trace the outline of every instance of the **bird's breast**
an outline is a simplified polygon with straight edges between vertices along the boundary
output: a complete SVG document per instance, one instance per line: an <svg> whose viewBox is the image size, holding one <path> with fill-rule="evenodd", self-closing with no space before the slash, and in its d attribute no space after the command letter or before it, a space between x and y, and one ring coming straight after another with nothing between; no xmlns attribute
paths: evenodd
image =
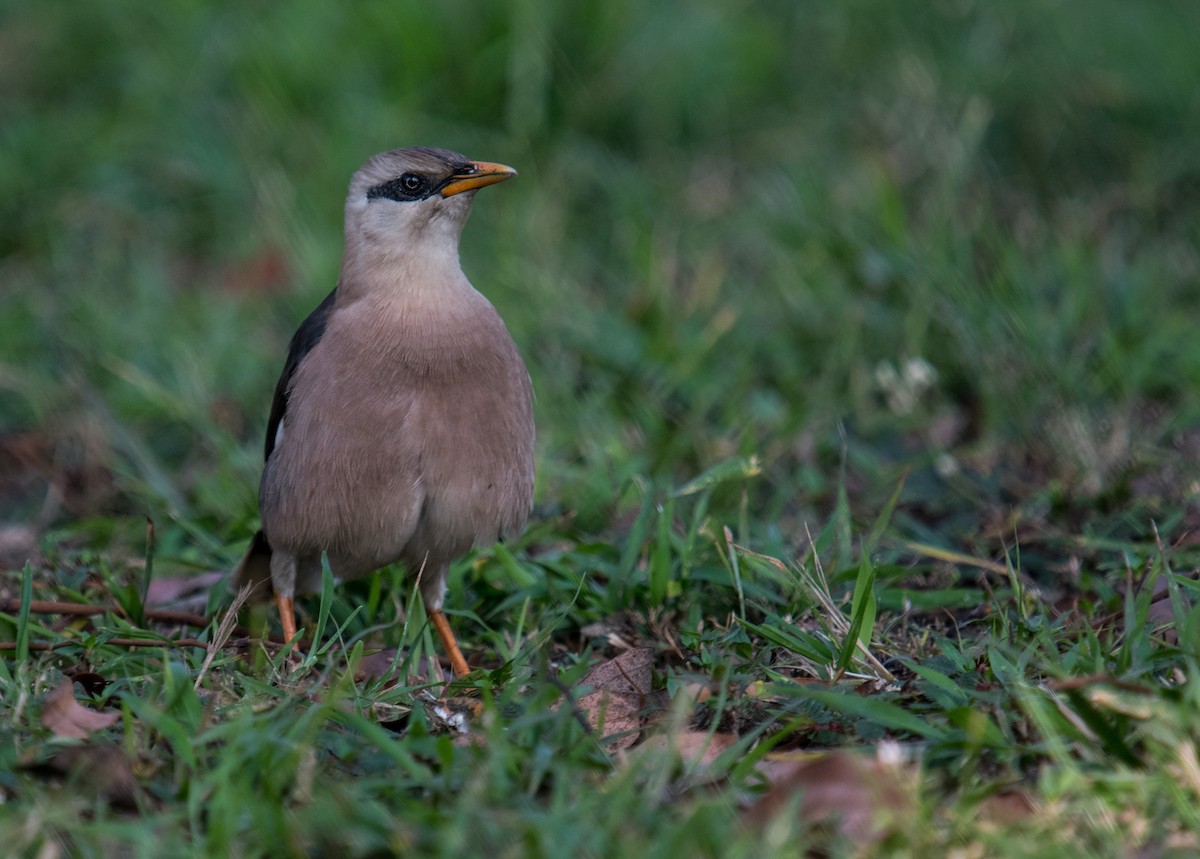
<svg viewBox="0 0 1200 859"><path fill-rule="evenodd" d="M435 318L374 318L364 325L335 313L322 339L298 367L291 386L281 439L267 465L261 495L264 526L273 544L281 538L325 551L369 556L374 566L419 555L451 558L522 528L532 501L534 435L528 374L507 332L493 311L448 324Z"/></svg>

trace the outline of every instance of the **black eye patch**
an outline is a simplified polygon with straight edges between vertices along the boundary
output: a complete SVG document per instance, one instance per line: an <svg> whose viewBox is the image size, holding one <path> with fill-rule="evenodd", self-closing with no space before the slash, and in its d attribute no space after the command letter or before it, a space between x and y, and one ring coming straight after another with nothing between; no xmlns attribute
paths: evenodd
<svg viewBox="0 0 1200 859"><path fill-rule="evenodd" d="M436 190L427 178L419 174L409 172L388 181L372 187L367 192L367 199L383 198L401 202L425 199Z"/></svg>

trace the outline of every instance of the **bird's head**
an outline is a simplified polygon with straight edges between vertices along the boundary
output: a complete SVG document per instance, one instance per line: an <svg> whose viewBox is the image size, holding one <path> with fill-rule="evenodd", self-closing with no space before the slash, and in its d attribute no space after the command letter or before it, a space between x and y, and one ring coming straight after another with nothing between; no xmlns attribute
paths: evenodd
<svg viewBox="0 0 1200 859"><path fill-rule="evenodd" d="M394 150L373 156L352 178L346 205L346 225L348 238L374 245L382 252L401 253L418 246L434 249L442 245L457 252L457 241L470 210L471 199L477 189L513 177L517 172L506 165L471 160L451 150L421 147Z"/></svg>

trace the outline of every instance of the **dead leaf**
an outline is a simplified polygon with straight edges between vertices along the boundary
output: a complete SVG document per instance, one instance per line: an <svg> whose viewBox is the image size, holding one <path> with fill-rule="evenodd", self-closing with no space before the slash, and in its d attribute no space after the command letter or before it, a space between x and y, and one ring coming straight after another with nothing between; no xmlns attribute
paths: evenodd
<svg viewBox="0 0 1200 859"><path fill-rule="evenodd" d="M354 679L356 683L371 684L383 681L384 688L390 688L398 684L417 686L427 685L445 681L447 673L435 655L425 654L414 661L393 647L364 654L355 667Z"/></svg>
<svg viewBox="0 0 1200 859"><path fill-rule="evenodd" d="M199 574L194 576L158 578L152 579L147 590L146 607L175 607L186 606L188 610L197 610L202 611L206 608L209 592L227 578L227 572L216 571Z"/></svg>
<svg viewBox="0 0 1200 859"><path fill-rule="evenodd" d="M602 741L616 750L628 749L637 741L640 731L641 721L639 715L640 708L635 700L628 696L619 695L606 690L601 690L584 696L578 703L592 731L603 731Z"/></svg>
<svg viewBox="0 0 1200 859"><path fill-rule="evenodd" d="M31 772L45 776L65 776L78 787L102 798L113 805L131 809L136 807L140 786L134 774L131 761L120 747L110 742L62 748L49 758L35 765L22 767Z"/></svg>
<svg viewBox="0 0 1200 859"><path fill-rule="evenodd" d="M605 690L615 694L634 695L640 699L650 694L652 678L653 650L646 647L629 649L613 659L597 664L579 681L579 686L587 686L596 691Z"/></svg>
<svg viewBox="0 0 1200 859"><path fill-rule="evenodd" d="M671 744L678 753L682 761L689 766L706 767L710 765L726 750L737 742L737 737L727 733L709 733L705 731L687 731L671 738Z"/></svg>
<svg viewBox="0 0 1200 859"><path fill-rule="evenodd" d="M748 823L761 827L788 807L800 795L799 815L807 823L835 822L839 832L858 843L875 842L886 835L892 825L910 812L913 804L897 764L847 751L833 751L782 766L780 760L764 770L773 781L772 787L747 810L745 817Z"/></svg>
<svg viewBox="0 0 1200 859"><path fill-rule="evenodd" d="M1170 588L1170 579L1166 576L1160 576L1155 581L1151 592L1149 605L1146 614L1146 624L1152 627L1160 628L1159 633L1166 644L1173 645L1178 643L1178 633L1173 626L1175 611ZM1123 628L1125 618L1121 613L1109 616L1107 620L1117 622L1118 629ZM1198 575L1193 572L1188 574L1182 574L1184 578L1195 581ZM1144 581L1137 588L1139 595L1144 585Z"/></svg>
<svg viewBox="0 0 1200 859"><path fill-rule="evenodd" d="M363 656L356 667L354 678L357 683L368 683L389 677L389 685L393 685L396 679L390 676L394 673L394 668L398 663L402 665L402 661L397 659L398 653L397 648L385 648Z"/></svg>
<svg viewBox="0 0 1200 859"><path fill-rule="evenodd" d="M100 713L89 709L81 705L74 696L74 683L69 679L64 679L56 689L46 697L41 714L42 723L57 736L85 739L94 732L111 726L120 719L120 712Z"/></svg>
<svg viewBox="0 0 1200 859"><path fill-rule="evenodd" d="M472 731L467 733L457 734L451 738L451 742L455 747L464 748L485 748L487 745L487 739L483 734Z"/></svg>
<svg viewBox="0 0 1200 859"><path fill-rule="evenodd" d="M689 682L681 685L672 699L673 703L684 703L689 709L709 699L712 695L712 690L707 684L696 682Z"/></svg>
<svg viewBox="0 0 1200 859"><path fill-rule="evenodd" d="M987 797L977 806L976 814L979 819L1003 827L1014 825L1030 818L1036 813L1036 807L1029 794L1022 790L1007 790Z"/></svg>
<svg viewBox="0 0 1200 859"><path fill-rule="evenodd" d="M580 634L586 638L602 638L609 647L623 649L632 649L634 646L616 625L608 620L603 620L586 625L580 629Z"/></svg>
<svg viewBox="0 0 1200 859"><path fill-rule="evenodd" d="M641 726L640 713L651 690L653 650L649 648L633 648L612 659L594 666L581 680L576 688L590 689L575 702L577 709L594 732L603 731L602 740L616 750L627 749L637 741Z"/></svg>
<svg viewBox="0 0 1200 859"><path fill-rule="evenodd" d="M738 738L730 733L710 733L706 731L683 731L672 734L659 734L646 740L642 747L649 749L670 749L684 766L698 773L707 768L726 750L736 743Z"/></svg>

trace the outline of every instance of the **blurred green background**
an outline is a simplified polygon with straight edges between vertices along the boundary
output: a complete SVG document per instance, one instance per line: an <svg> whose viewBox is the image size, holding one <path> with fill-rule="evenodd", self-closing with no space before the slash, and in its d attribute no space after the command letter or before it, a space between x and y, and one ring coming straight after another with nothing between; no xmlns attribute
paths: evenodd
<svg viewBox="0 0 1200 859"><path fill-rule="evenodd" d="M197 2L8 3L0 33L0 523L32 528L44 542L139 543L141 514L155 518L167 557L206 568L230 563L254 527L262 428L290 333L337 279L343 198L350 175L372 153L402 145L440 145L518 167L520 179L480 195L462 244L465 271L501 311L527 359L538 396L540 517L581 535L619 530L645 487L677 485L734 456L759 456L764 474L713 499L723 516L739 515L749 544L779 551L804 542L804 522L824 522L842 486L869 517L909 470L897 526L911 536L995 545L1008 531L979 524L1017 504L1052 520L1081 501L1095 509L1145 504L1185 521L1196 486L1200 294L1200 5L1187 2L699 2L327 3Z"/></svg>

